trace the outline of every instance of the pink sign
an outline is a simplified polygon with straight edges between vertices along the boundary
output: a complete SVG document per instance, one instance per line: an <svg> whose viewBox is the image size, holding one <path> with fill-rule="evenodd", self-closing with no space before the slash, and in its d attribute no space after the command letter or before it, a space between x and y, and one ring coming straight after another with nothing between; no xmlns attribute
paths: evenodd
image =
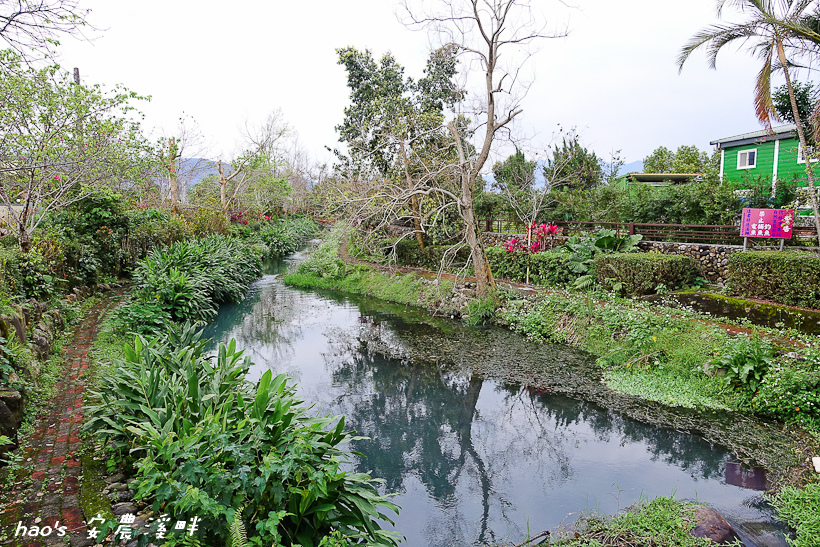
<svg viewBox="0 0 820 547"><path fill-rule="evenodd" d="M789 239L792 237L792 230L794 222L794 210L778 209L754 209L744 208L742 212L741 233L741 237L755 237Z"/></svg>

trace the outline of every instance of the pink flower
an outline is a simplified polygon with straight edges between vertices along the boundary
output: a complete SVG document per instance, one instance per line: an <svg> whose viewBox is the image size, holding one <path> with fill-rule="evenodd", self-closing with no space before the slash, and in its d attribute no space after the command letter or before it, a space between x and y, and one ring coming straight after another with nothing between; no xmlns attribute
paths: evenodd
<svg viewBox="0 0 820 547"><path fill-rule="evenodd" d="M55 175L53 178L53 179L58 181L62 181L61 177L59 175Z"/></svg>

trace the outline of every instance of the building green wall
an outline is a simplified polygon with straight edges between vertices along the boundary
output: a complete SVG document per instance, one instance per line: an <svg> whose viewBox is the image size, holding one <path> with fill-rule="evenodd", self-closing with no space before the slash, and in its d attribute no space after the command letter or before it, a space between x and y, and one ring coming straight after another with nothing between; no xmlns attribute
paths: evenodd
<svg viewBox="0 0 820 547"><path fill-rule="evenodd" d="M759 176L771 181L774 173L775 141L769 141L760 143L724 148L723 181L741 182L747 179ZM777 173L777 179L791 180L795 177L805 183L805 163L797 163L798 140L794 138L786 138L779 141ZM755 169L737 169L737 160L738 152L752 149L757 149L757 160Z"/></svg>

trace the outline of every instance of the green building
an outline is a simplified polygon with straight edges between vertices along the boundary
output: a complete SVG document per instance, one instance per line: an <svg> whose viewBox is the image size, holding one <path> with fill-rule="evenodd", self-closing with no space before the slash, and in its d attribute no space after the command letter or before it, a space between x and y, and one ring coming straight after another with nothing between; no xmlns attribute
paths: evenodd
<svg viewBox="0 0 820 547"><path fill-rule="evenodd" d="M765 130L761 130L716 140L711 142L721 152L720 161L720 177L722 181L741 182L759 177L771 181L774 186L775 180L806 180L805 163L794 123Z"/></svg>

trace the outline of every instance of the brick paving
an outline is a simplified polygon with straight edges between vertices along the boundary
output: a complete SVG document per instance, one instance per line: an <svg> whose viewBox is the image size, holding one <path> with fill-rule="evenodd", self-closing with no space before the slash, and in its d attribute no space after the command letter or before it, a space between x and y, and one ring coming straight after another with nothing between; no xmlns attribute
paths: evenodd
<svg viewBox="0 0 820 547"><path fill-rule="evenodd" d="M96 543L87 539L85 521L94 515L83 515L79 497L81 472L82 468L79 453L81 447L80 430L83 419L84 392L86 388L86 376L89 365L88 352L105 311L113 304L111 299L104 297L90 309L75 328L72 341L66 344L63 350L65 361L62 379L55 384L55 397L44 406L44 412L37 416L32 434L21 441L23 454L21 465L24 470L13 486L0 486L0 545L22 547L53 545L90 546ZM41 535L31 537L35 525ZM46 527L51 527L51 533L43 538Z"/></svg>

